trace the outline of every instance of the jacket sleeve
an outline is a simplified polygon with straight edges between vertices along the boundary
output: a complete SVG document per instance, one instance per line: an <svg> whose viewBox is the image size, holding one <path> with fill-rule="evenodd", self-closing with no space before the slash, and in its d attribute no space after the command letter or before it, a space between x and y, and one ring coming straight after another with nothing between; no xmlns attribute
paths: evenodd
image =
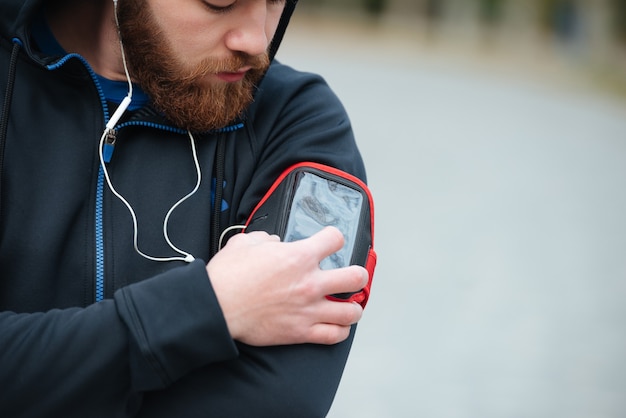
<svg viewBox="0 0 626 418"><path fill-rule="evenodd" d="M308 344L276 347L253 347L238 343L239 355L238 359L210 365L191 374L164 391L146 394L141 417L149 418L174 416L197 417L300 417L324 417L330 409L346 363L356 328L354 326L350 337L342 343L330 346ZM232 197L232 202L238 202L237 213L230 223L243 223L279 175L294 163L309 161L329 165L365 179L363 164L355 143L347 114L334 94L322 79L314 75L298 73L278 64L272 69L263 82L250 116L248 126L254 162L249 164L239 164L239 171L254 167L248 186L240 195ZM241 176L240 172L231 171L226 177ZM244 160L242 151L237 155Z"/></svg>
<svg viewBox="0 0 626 418"><path fill-rule="evenodd" d="M350 337L339 345L327 346L309 344L292 346L254 347L238 344L240 354L238 359L215 364L196 371L182 379L166 390L146 394L139 418L154 418L179 416L189 418L214 417L297 418L322 417L327 416L339 384L354 336L357 327L353 327Z"/></svg>
<svg viewBox="0 0 626 418"><path fill-rule="evenodd" d="M8 312L0 312L0 416L15 417L87 416L102 417L127 416L128 411L138 404L138 394L143 391L164 388L191 370L208 364L236 357L237 351L230 337L206 273L203 262L197 261L191 265L175 269L162 275L118 290L113 298L82 308L75 308L38 313L19 314Z"/></svg>

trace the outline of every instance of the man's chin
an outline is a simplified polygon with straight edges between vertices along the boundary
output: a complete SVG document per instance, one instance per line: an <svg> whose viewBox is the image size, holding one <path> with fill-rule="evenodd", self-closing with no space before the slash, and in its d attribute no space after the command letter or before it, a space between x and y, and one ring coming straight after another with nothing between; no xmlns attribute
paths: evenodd
<svg viewBox="0 0 626 418"><path fill-rule="evenodd" d="M245 78L235 82L214 81L210 75L201 79L195 79L194 84L166 90L159 86L153 90L146 89L149 96L153 98L154 106L162 112L175 126L191 130L195 132L204 132L222 128L231 124L240 117L245 110L253 102L253 84Z"/></svg>

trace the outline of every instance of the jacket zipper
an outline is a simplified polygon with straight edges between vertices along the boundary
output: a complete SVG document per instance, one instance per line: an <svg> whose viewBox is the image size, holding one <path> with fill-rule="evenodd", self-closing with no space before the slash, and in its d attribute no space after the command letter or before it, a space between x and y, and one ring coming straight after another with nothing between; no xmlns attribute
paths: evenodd
<svg viewBox="0 0 626 418"><path fill-rule="evenodd" d="M103 170L99 164L95 201L95 284L94 298L96 302L100 301L104 299L104 238L102 216L103 218L103 206L104 174ZM104 118L104 124L107 123L110 117L105 97L99 82L95 73L87 61L81 55L72 53L65 56L55 63L47 66L48 70L55 70L60 68L73 58L78 59L84 66L87 70L97 90Z"/></svg>

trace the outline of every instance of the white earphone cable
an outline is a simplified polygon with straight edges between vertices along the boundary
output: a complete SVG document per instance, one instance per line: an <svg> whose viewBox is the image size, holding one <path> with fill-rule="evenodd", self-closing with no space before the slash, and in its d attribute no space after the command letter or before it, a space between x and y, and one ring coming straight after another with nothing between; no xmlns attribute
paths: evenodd
<svg viewBox="0 0 626 418"><path fill-rule="evenodd" d="M238 230L245 231L247 227L246 225L234 225L227 228L221 233L219 241L218 250L218 251L222 249L223 245L223 241L226 235L230 232L234 230Z"/></svg>
<svg viewBox="0 0 626 418"><path fill-rule="evenodd" d="M156 257L150 256L141 251L138 246L138 226L137 217L134 210L128 201L117 191L113 185L108 172L103 152L105 141L109 135L115 135L115 127L132 101L133 87L126 60L124 48L119 31L119 23L117 9L117 0L113 0L115 20L118 29L123 67L128 85L128 94L120 104L108 122L101 137L99 144L99 158L106 182L111 191L127 208L132 218L133 228L133 245L136 252L146 259L159 262L182 261L189 263L193 262L195 259L191 254L180 249L171 242L168 231L168 225L170 217L174 210L198 191L202 180L201 171L196 149L195 139L190 131L188 131L197 178L196 184L192 191L183 197L170 208L165 217L163 225L163 235L169 247L183 257Z"/></svg>
<svg viewBox="0 0 626 418"><path fill-rule="evenodd" d="M131 80L126 60L126 56L123 43L121 38L121 34L119 30L118 6L118 1L114 0L114 14L115 18L116 26L118 30L118 36L120 40L121 55L124 69L129 88L128 97L132 97L133 90L133 86Z"/></svg>
<svg viewBox="0 0 626 418"><path fill-rule="evenodd" d="M119 25L117 5L117 0L114 0L114 15L117 29L124 72L128 85L128 94L122 101L106 125L105 133L111 132L130 104L132 100L133 91L133 87L126 60L125 52L119 29Z"/></svg>

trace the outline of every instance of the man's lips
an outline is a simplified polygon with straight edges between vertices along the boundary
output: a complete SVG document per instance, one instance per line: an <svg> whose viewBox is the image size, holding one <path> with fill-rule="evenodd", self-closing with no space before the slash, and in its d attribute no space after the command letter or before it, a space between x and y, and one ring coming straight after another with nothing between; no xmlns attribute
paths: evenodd
<svg viewBox="0 0 626 418"><path fill-rule="evenodd" d="M251 68L247 67L234 72L221 72L217 73L217 77L221 80L225 82L236 82L242 80L250 69Z"/></svg>

